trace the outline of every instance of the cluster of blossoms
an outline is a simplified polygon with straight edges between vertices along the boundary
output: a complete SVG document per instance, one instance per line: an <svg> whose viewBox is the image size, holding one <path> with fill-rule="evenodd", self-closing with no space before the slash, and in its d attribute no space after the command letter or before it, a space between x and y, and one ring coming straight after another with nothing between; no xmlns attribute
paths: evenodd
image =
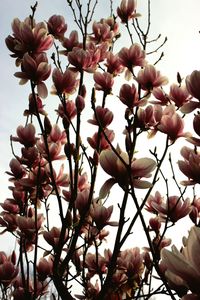
<svg viewBox="0 0 200 300"><path fill-rule="evenodd" d="M178 74L177 79L178 83L173 83L166 93L163 88L169 81L149 60L145 50L148 46L147 37L141 29L138 20L137 4L135 0L122 0L116 11L116 15L93 22L91 28L92 32L87 34L97 4L87 3L86 16L82 17L82 7L67 0L72 11L80 32L74 30L68 33L68 27L63 16L54 15L46 22L36 22L34 18L36 6L32 7L32 14L22 22L16 18L12 24L13 34L6 37L6 44L21 71L15 73L21 84L29 83L31 91L28 100L28 106L24 113L26 120L25 125L18 126L15 136L11 136L11 140L14 157L10 162L8 174L12 196L1 203L0 225L3 233L8 232L16 238L17 251L9 256L0 251L0 285L3 299L26 299L35 300L50 295L55 299L57 294L61 299L110 300L138 299L144 297L148 298L156 294L166 294L175 300L175 293L184 300L195 300L200 298L198 260L200 212L200 199L195 195L192 200L185 196L185 191L179 187L179 194L170 196L168 186L166 198L158 191L154 192L153 188L159 183L159 172L168 183L161 166L169 150L179 138L186 138L195 148L184 146L181 151L184 160L178 160L178 168L188 179L181 182L185 186L200 184L200 139L184 131L184 117L194 111L193 127L196 134L200 136L200 115L198 111L200 107L200 71L195 71L183 81ZM179 251L174 245L171 251L165 248L171 244L171 239L167 235L167 229L188 215L193 225L188 238L184 240L184 247ZM111 94L116 103L124 108L124 112L118 117L124 116L124 145L115 145L116 132L110 128L115 116L109 104ZM149 156L144 156L137 142L148 132L148 137L161 136L166 141L163 153L151 150ZM57 121L53 124L44 108L44 100L48 95L46 79L52 78L51 94L58 97L56 112ZM147 242L142 250L132 243L131 233L140 219ZM114 47L120 37L120 23L125 24L131 43L129 47L123 47L116 52ZM89 128L97 128L93 135L82 130L88 106L91 106L90 117L87 121ZM109 204L109 196L115 183L123 195L116 196L117 200ZM99 169L109 176L99 189L96 183ZM111 227L115 235L114 243L109 249L104 245L112 235L107 229ZM155 273L162 283L155 291L151 283ZM134 42L129 28L130 22L139 37L139 43ZM57 51L51 57L54 64L53 72L48 56L54 43ZM145 221L143 214L144 209L154 216ZM15 154L15 143L21 144L21 154ZM116 85L118 78L122 78L123 82L116 93ZM78 294L71 283L76 281L79 286ZM131 247L124 249L125 241L131 241ZM89 93L88 77L92 83L92 88ZM172 167L174 180L177 184L174 171ZM145 295L147 288L150 294Z"/></svg>

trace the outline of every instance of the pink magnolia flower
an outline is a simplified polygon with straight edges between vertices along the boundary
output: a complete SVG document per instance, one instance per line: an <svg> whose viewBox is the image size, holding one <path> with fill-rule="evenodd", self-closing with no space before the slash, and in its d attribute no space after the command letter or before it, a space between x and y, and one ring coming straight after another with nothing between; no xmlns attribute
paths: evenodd
<svg viewBox="0 0 200 300"><path fill-rule="evenodd" d="M107 42L111 43L112 40L114 36L114 34L110 27L107 23L99 22L94 22L92 26L93 34L89 39L97 44L99 44L103 42Z"/></svg>
<svg viewBox="0 0 200 300"><path fill-rule="evenodd" d="M140 280L142 274L144 270L143 257L144 256L140 253L140 249L137 247L129 249L128 249L121 251L119 256L117 260L118 266L120 268L124 269L127 276L128 277L134 276L136 278L134 279Z"/></svg>
<svg viewBox="0 0 200 300"><path fill-rule="evenodd" d="M47 23L49 33L53 35L54 37L54 38L58 39L62 41L65 33L67 29L67 25L63 16L59 15L54 15L50 17Z"/></svg>
<svg viewBox="0 0 200 300"><path fill-rule="evenodd" d="M196 115L194 115L193 122L193 127L195 132L199 137L200 135L200 128L199 130L200 122L200 117L199 113ZM190 135L187 139L187 141L188 141L193 144L193 145L198 146L200 145L200 138L195 137L191 136Z"/></svg>
<svg viewBox="0 0 200 300"><path fill-rule="evenodd" d="M96 50L96 46L95 49L96 51L91 50L91 49L84 50L84 49L78 47L74 47L71 52L68 53L68 59L70 64L73 65L75 70L78 71L82 72L82 70L84 70L88 72L94 72L100 59L100 52L98 49Z"/></svg>
<svg viewBox="0 0 200 300"><path fill-rule="evenodd" d="M118 222L115 222L109 221L111 217L113 210L113 206L110 206L107 208L100 203L96 202L93 202L93 203L90 210L90 214L98 229L99 230L100 230L107 225L116 226L118 225Z"/></svg>
<svg viewBox="0 0 200 300"><path fill-rule="evenodd" d="M94 75L95 86L96 90L100 90L105 92L106 94L110 94L112 89L113 83L114 85L114 80L112 74L111 74L107 72L102 73L98 72L95 72Z"/></svg>
<svg viewBox="0 0 200 300"><path fill-rule="evenodd" d="M98 254L98 259L96 258L96 254L88 253L86 255L85 261L85 265L88 270L87 277L87 278L91 278L92 277L96 274L105 274L107 270L107 262L105 258L102 255Z"/></svg>
<svg viewBox="0 0 200 300"><path fill-rule="evenodd" d="M133 107L137 106L141 106L145 104L146 102L146 100L139 100L139 98L137 90L134 84L133 83L131 87L129 84L123 84L120 89L119 96L119 98L123 104L125 104L128 108L133 109Z"/></svg>
<svg viewBox="0 0 200 300"><path fill-rule="evenodd" d="M48 260L46 258L42 257L40 259L37 265L38 278L40 281L44 281L48 276L52 274L53 264L53 257L50 256Z"/></svg>
<svg viewBox="0 0 200 300"><path fill-rule="evenodd" d="M186 78L186 87L188 91L190 94L191 95L195 98L199 100L200 100L200 71L195 70L195 71L192 72L190 76L189 74Z"/></svg>
<svg viewBox="0 0 200 300"><path fill-rule="evenodd" d="M182 137L189 137L192 135L188 132L184 132L184 121L179 114L175 111L175 107L172 105L168 105L163 111L162 117L158 126L157 127L158 130L164 133L166 133L171 141L174 142L177 138Z"/></svg>
<svg viewBox="0 0 200 300"><path fill-rule="evenodd" d="M50 142L49 144L48 142L49 154L50 158L52 161L55 160L65 159L65 155L63 154L61 154L62 148L62 143L60 142ZM41 138L37 143L37 148L42 156L46 159L48 159L48 155L46 151L46 146L44 140Z"/></svg>
<svg viewBox="0 0 200 300"><path fill-rule="evenodd" d="M166 218L166 217L169 218L170 221L174 223L175 222L189 214L191 211L191 206L190 199L188 198L183 201L180 197L176 196L169 196L166 200L161 202L161 203L152 202L151 205L157 212L160 216Z"/></svg>
<svg viewBox="0 0 200 300"><path fill-rule="evenodd" d="M22 59L21 72L16 72L14 75L19 78L20 78L20 84L24 84L29 80L33 81L33 82L37 87L37 91L38 95L42 98L46 98L48 93L47 88L44 82L49 76L51 72L51 67L48 63L48 60L46 54L42 53L35 56L36 57L31 57L27 52Z"/></svg>
<svg viewBox="0 0 200 300"><path fill-rule="evenodd" d="M169 104L170 100L169 95L165 93L163 89L159 87L158 88L154 88L152 92L153 96L158 100L153 100L149 101L150 103L155 104L164 105L164 106L168 104Z"/></svg>
<svg viewBox="0 0 200 300"><path fill-rule="evenodd" d="M144 177L151 177L151 172L155 169L156 165L155 161L153 159L147 158L133 159L131 163L131 175L128 170L129 159L127 153L123 152L119 149L117 150L118 154L108 149L101 152L100 157L100 163L105 172L110 175L113 179L113 185L116 181L120 185L124 186L130 183L130 177L133 185L137 188L147 188L151 186L151 183L142 179Z"/></svg>
<svg viewBox="0 0 200 300"><path fill-rule="evenodd" d="M122 65L128 68L128 70L132 72L133 67L138 66L139 66L143 67L146 63L145 59L146 55L144 50L142 49L140 45L135 43L136 44L131 45L131 47L129 48L123 47L118 54L119 57Z"/></svg>
<svg viewBox="0 0 200 300"><path fill-rule="evenodd" d="M12 176L16 179L19 179L25 176L26 175L26 171L25 169L19 161L20 160L18 160L14 158L12 158L9 164L9 165L11 172L7 172L7 174Z"/></svg>
<svg viewBox="0 0 200 300"><path fill-rule="evenodd" d="M189 101L191 97L190 97L189 93L186 88L185 86L179 86L176 84L172 84L170 87L170 91L169 96L171 101L173 101L178 108L182 106Z"/></svg>
<svg viewBox="0 0 200 300"><path fill-rule="evenodd" d="M55 143L60 142L62 145L66 144L67 140L66 135L66 133L63 129L61 132L60 126L59 128L58 124L54 124L51 129L50 134L48 136L48 142L51 142Z"/></svg>
<svg viewBox="0 0 200 300"><path fill-rule="evenodd" d="M55 227L52 227L50 231L45 231L43 232L43 236L47 243L53 247L53 248L57 246L59 241L61 231L60 228L58 228L54 226ZM66 242L68 237L68 232L66 232L65 236Z"/></svg>
<svg viewBox="0 0 200 300"><path fill-rule="evenodd" d="M103 133L101 132L99 138L99 134L97 131L92 137L88 137L87 140L91 147L96 150L98 147L100 152L103 150L110 148L110 144L114 139L115 135L114 131L107 128L106 129L105 127L104 132L107 137L109 141L109 143L106 139Z"/></svg>
<svg viewBox="0 0 200 300"><path fill-rule="evenodd" d="M52 77L54 85L52 93L54 94L58 93L56 94L60 95L64 93L67 94L73 94L76 90L78 84L77 75L78 75L77 72L74 72L69 69L66 69L64 73L60 73L62 72L57 68L53 70Z"/></svg>
<svg viewBox="0 0 200 300"><path fill-rule="evenodd" d="M200 154L192 149L185 146L181 150L181 155L183 156L184 160L185 161L179 160L178 163L179 169L180 169L182 173L188 177L188 180L180 182L184 185L193 185L197 183L200 183Z"/></svg>
<svg viewBox="0 0 200 300"><path fill-rule="evenodd" d="M14 252L13 253L10 257L7 257L6 253L2 251L0 253L0 281L4 286L8 286L16 277L18 275L19 269L16 265L16 256Z"/></svg>
<svg viewBox="0 0 200 300"><path fill-rule="evenodd" d="M74 30L70 33L69 38L65 38L65 36L62 41L62 46L67 49L63 51L60 52L66 55L73 50L74 47L78 47L80 46L81 48L81 44L79 43L78 36L78 32Z"/></svg>
<svg viewBox="0 0 200 300"><path fill-rule="evenodd" d="M9 50L13 52L12 57L16 57L17 58L22 59L25 53L29 53L36 54L41 53L47 50L51 47L53 43L53 39L52 35L49 35L48 33L46 24L42 22L35 24L35 21L32 29L31 19L27 18L23 21L21 21L17 18L15 18L12 24L13 36L8 36L6 39L6 44L9 49Z"/></svg>
<svg viewBox="0 0 200 300"><path fill-rule="evenodd" d="M106 59L106 63L105 64L107 68L107 72L111 73L114 77L115 76L119 74L124 71L124 66L122 64L118 54L114 55L112 52L108 52Z"/></svg>
<svg viewBox="0 0 200 300"><path fill-rule="evenodd" d="M12 141L16 141L20 143L26 147L26 148L33 147L36 143L38 139L35 136L36 131L34 125L31 123L30 123L25 126L25 127L21 125L17 127L16 134L17 132L17 137L11 137Z"/></svg>
<svg viewBox="0 0 200 300"><path fill-rule="evenodd" d="M77 197L75 202L75 206L78 210L80 214L80 215L87 211L88 210L89 202L89 193L90 193L89 189L85 189L82 191L78 192Z"/></svg>
<svg viewBox="0 0 200 300"><path fill-rule="evenodd" d="M119 17L120 18L122 23L126 23L131 19L138 16L139 15L135 13L136 9L136 0L122 0L120 5L121 6L117 7L117 13Z"/></svg>
<svg viewBox="0 0 200 300"><path fill-rule="evenodd" d="M58 115L62 118L67 119L66 121L68 121L68 125L69 125L71 120L77 115L77 109L75 104L73 100L66 100L64 106L62 105L64 104L59 104L57 111Z"/></svg>
<svg viewBox="0 0 200 300"><path fill-rule="evenodd" d="M162 117L162 106L160 105L149 105L144 108L144 109L140 107L139 108L137 112L137 126L143 130L146 130L150 129L148 137L150 138L151 137L155 135L157 131L157 125L159 124Z"/></svg>
<svg viewBox="0 0 200 300"><path fill-rule="evenodd" d="M161 264L166 268L165 275L172 283L177 277L182 285L190 289L191 292L200 295L200 275L199 266L200 262L198 253L200 245L200 228L193 226L190 231L188 238L183 240L184 246L180 252L175 246L172 246L172 251L165 249L161 250L161 255L162 259Z"/></svg>
<svg viewBox="0 0 200 300"><path fill-rule="evenodd" d="M4 199L6 200L2 203L0 203L0 204L3 209L3 210L7 211L12 214L18 214L20 211L19 203L16 203L18 202L14 199Z"/></svg>
<svg viewBox="0 0 200 300"><path fill-rule="evenodd" d="M47 115L46 111L44 110L44 106L42 102L42 99L36 94L34 97L32 93L29 96L29 109L25 110L24 113L25 116L34 115L38 114L37 113L38 111L38 113L43 115Z"/></svg>
<svg viewBox="0 0 200 300"><path fill-rule="evenodd" d="M91 124L99 126L97 125L101 124L99 125L103 128L105 128L110 125L113 119L113 114L108 108L104 108L100 106L97 106L95 109L96 116L94 113L93 118L94 119L90 119L87 121ZM97 115L97 119L96 117Z"/></svg>
<svg viewBox="0 0 200 300"><path fill-rule="evenodd" d="M10 212L3 211L0 215L1 215L0 220L0 227L5 227L5 228L2 232L1 230L1 234L7 231L10 232L15 232L16 228L17 230L16 218L16 214L11 214Z"/></svg>
<svg viewBox="0 0 200 300"><path fill-rule="evenodd" d="M20 161L23 165L27 165L29 167L34 167L38 164L40 160L39 153L38 149L34 146L34 147L25 148L21 148L22 155L20 159Z"/></svg>
<svg viewBox="0 0 200 300"><path fill-rule="evenodd" d="M193 122L193 126L194 130L196 133L196 134L200 136L200 114L196 114L194 117Z"/></svg>
<svg viewBox="0 0 200 300"><path fill-rule="evenodd" d="M143 69L141 69L138 73L137 78L136 78L138 82L143 90L152 91L153 89L166 84L168 83L168 81L167 77L161 75L160 72L161 71L156 70L156 68L152 65L147 64Z"/></svg>
<svg viewBox="0 0 200 300"><path fill-rule="evenodd" d="M152 213L158 214L157 213L157 209L155 209L155 205L159 206L163 203L164 199L164 197L162 197L159 191L156 191L154 196L152 195L151 194L148 198L145 206L146 210Z"/></svg>
<svg viewBox="0 0 200 300"><path fill-rule="evenodd" d="M42 224L44 220L44 218L43 214L38 214L37 216L37 220L33 217L32 212L30 213L29 214L30 210L28 212L28 216L22 216L20 215L16 217L16 223L19 229L18 232L19 236L24 238L25 246L24 251L31 251L33 248L33 244L35 243L36 233L36 227L38 231L41 229Z"/></svg>

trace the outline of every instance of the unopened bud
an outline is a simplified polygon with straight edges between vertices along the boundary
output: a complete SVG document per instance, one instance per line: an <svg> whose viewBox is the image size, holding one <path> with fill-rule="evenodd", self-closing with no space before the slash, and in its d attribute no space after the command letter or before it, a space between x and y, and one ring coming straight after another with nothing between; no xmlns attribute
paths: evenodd
<svg viewBox="0 0 200 300"><path fill-rule="evenodd" d="M46 134L50 134L52 127L51 123L48 117L46 115L44 119L44 124L45 132Z"/></svg>
<svg viewBox="0 0 200 300"><path fill-rule="evenodd" d="M96 167L98 165L99 161L99 154L95 149L93 156L93 163Z"/></svg>
<svg viewBox="0 0 200 300"><path fill-rule="evenodd" d="M67 117L63 117L63 121L62 119L63 123L64 129L67 130L69 129L70 123Z"/></svg>
<svg viewBox="0 0 200 300"><path fill-rule="evenodd" d="M149 221L149 224L151 228L151 229L157 233L158 233L161 226L161 223L159 218L157 217L153 218L152 217Z"/></svg>
<svg viewBox="0 0 200 300"><path fill-rule="evenodd" d="M73 144L66 143L64 147L64 151L67 157L68 158L74 154L74 144L72 143Z"/></svg>
<svg viewBox="0 0 200 300"><path fill-rule="evenodd" d="M83 97L82 96L78 95L75 102L77 110L79 113L82 112L82 111L85 107L85 101Z"/></svg>
<svg viewBox="0 0 200 300"><path fill-rule="evenodd" d="M81 88L80 94L84 99L86 96L86 89L85 85L82 85Z"/></svg>
<svg viewBox="0 0 200 300"><path fill-rule="evenodd" d="M72 216L70 211L68 209L66 217L66 223L67 227L71 227L72 223Z"/></svg>

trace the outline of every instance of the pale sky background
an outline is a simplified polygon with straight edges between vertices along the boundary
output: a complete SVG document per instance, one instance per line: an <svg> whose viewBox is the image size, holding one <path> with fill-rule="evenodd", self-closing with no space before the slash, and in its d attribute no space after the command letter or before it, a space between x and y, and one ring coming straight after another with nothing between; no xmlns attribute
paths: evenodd
<svg viewBox="0 0 200 300"><path fill-rule="evenodd" d="M168 41L163 48L165 55L157 67L164 75L168 76L170 83L176 82L176 74L178 70L183 78L195 69L200 70L200 20L199 16L200 8L200 0L151 0L152 5L151 16L152 16L150 36L153 40L158 34L162 34L161 42L167 35ZM14 61L9 55L9 51L6 47L4 41L7 36L12 33L11 28L11 23L13 18L17 17L22 20L30 14L30 5L34 5L35 1L29 0L0 0L0 106L0 144L1 148L0 163L0 184L1 190L0 195L0 202L3 202L8 195L10 195L7 189L8 183L8 177L4 172L9 169L9 162L12 157L9 140L10 134L15 135L16 127L24 122L23 112L27 105L28 96L30 91L28 85L22 87L18 85L18 79L13 76L13 73L17 71ZM47 20L52 14L63 14L68 25L68 33L72 30L71 26L74 26L72 17L65 0L39 0L36 16L37 21ZM99 21L99 17L107 17L109 13L105 8L107 4L108 0L99 0L98 14L95 20ZM1 238L0 250L10 250L11 244L11 239ZM138 0L138 10L143 16L145 15L147 0ZM122 46L130 47L129 40L124 39ZM55 107L54 98L50 97L44 101L51 101ZM113 0L115 8L121 1ZM143 22L143 17L140 21ZM180 242L181 237L178 237Z"/></svg>
<svg viewBox="0 0 200 300"><path fill-rule="evenodd" d="M199 16L200 8L200 0L151 0L152 4L151 16L152 15L150 38L154 39L160 32L162 35L161 42L167 35L168 41L162 49L165 53L164 57L157 67L164 75L168 76L170 83L176 82L176 75L178 70L183 78L195 69L200 70L200 20ZM26 107L29 93L29 89L28 85L22 87L18 85L18 79L12 75L18 70L15 66L14 59L9 57L9 51L6 47L4 41L7 36L12 33L10 24L15 16L22 20L30 14L30 6L36 2L28 0L0 0L0 90L0 143L1 147L0 164L0 183L1 191L0 202L4 201L8 194L7 189L7 176L4 171L9 170L9 162L12 157L9 140L10 134L15 135L16 127L24 122L23 112ZM73 20L65 0L39 0L36 16L37 21L47 20L52 14L63 14L68 25L68 34L71 30L71 24L73 24ZM104 10L108 0L99 0L98 16L96 18L97 22L100 17L107 17L109 14L108 10ZM146 0L138 0L138 12L145 16ZM113 0L115 8L121 1ZM129 47L129 41L124 40L123 45ZM55 101L51 97L44 101Z"/></svg>

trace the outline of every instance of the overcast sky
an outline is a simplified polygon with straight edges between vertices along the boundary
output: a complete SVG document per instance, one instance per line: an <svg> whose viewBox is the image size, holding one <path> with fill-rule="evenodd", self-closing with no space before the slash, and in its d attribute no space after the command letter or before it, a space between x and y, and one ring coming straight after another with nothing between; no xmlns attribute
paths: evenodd
<svg viewBox="0 0 200 300"><path fill-rule="evenodd" d="M164 47L165 56L158 67L164 75L168 76L171 83L175 82L177 70L184 77L189 74L195 69L200 69L200 20L199 16L200 8L200 0L152 0L152 10L151 14L152 18L151 37L152 39L161 33L162 35L161 42L167 35L168 41ZM23 110L27 107L27 101L29 93L29 86L18 86L18 79L13 76L13 73L17 71L14 60L9 57L9 52L5 45L4 41L7 35L11 34L11 23L13 18L17 17L22 20L30 14L30 6L36 2L29 0L0 0L0 28L1 32L0 37L0 102L1 106L0 111L0 141L1 145L0 168L0 175L1 197L0 202L3 202L7 194L7 176L4 172L8 169L9 162L12 157L9 141L9 137L12 133L14 136L17 125L24 124ZM73 21L72 17L65 0L39 0L38 9L36 15L36 20L39 21L47 20L52 14L62 14L65 18L68 25L68 32L70 32ZM99 17L107 17L109 12L105 7L109 0L99 0L98 20ZM146 0L138 0L138 12L145 15ZM115 7L121 2L117 0L113 0Z"/></svg>

